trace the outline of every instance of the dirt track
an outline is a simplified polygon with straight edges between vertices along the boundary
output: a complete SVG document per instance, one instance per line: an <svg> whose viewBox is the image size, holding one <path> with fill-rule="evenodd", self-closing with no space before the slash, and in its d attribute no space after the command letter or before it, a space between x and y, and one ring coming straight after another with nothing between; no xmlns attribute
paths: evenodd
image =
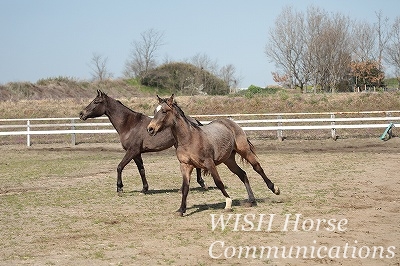
<svg viewBox="0 0 400 266"><path fill-rule="evenodd" d="M0 265L203 265L237 265L241 264L262 265L400 265L400 259L400 159L400 138L395 138L385 142L376 139L359 139L296 141L253 140L262 166L273 182L280 186L282 194L278 197L270 193L261 179L248 165L244 165L259 205L249 208L243 205L246 195L244 185L223 166L218 168L229 193L234 200L234 212L223 213L224 199L219 190L215 188L209 176L205 177L210 186L209 192L201 190L192 177L187 214L184 218L175 217L174 212L180 204L180 179L179 166L172 150L143 156L150 187L149 194L140 195L141 183L136 169L130 164L124 172L125 194L119 198L115 191L116 167L123 155L119 144L82 144L72 148L59 145L39 145L28 148L21 146L0 146L3 155L0 160L0 230L2 237L0 253ZM217 221L222 216L225 222L232 215L223 231Z"/></svg>

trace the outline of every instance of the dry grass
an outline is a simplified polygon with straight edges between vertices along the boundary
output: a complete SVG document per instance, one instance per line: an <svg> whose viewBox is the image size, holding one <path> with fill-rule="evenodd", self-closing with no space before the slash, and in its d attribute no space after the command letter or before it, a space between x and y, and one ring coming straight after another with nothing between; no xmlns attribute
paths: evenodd
<svg viewBox="0 0 400 266"><path fill-rule="evenodd" d="M180 203L179 187L181 183L179 165L172 149L159 153L147 154L143 157L150 186L148 195L140 195L141 182L133 163L124 170L125 194L119 198L116 193L116 166L124 154L118 144L84 144L71 148L60 145L37 145L31 148L17 146L0 146L2 153L8 155L0 157L0 198L2 203L0 209L0 231L2 238L0 245L0 265L223 265L317 265L321 264L340 265L398 265L399 221L400 206L399 202L400 184L394 173L398 173L398 151L400 143L397 138L386 143L378 140L324 141L255 141L259 158L267 174L281 189L282 194L278 196L272 194L257 174L247 165L242 166L248 174L259 205L249 208L241 205L247 196L242 183L223 166L218 168L228 192L234 200L234 215L276 214L272 231L233 231L233 222L224 230L212 230L211 215L229 215L223 212L224 199L209 177L205 177L211 189L205 192L200 189L193 178L189 195L187 214L184 218L173 216ZM272 245L278 247L287 246L342 246L346 243L357 248L379 246L385 247L383 255L390 258L302 258L298 259L268 258L223 258L214 259L209 256L210 245L216 241L224 241L228 247ZM345 231L282 231L285 214L301 214L303 219L348 219L348 224ZM395 246L395 257L391 258L387 250L391 246ZM214 254L224 253L224 249L216 245Z"/></svg>
<svg viewBox="0 0 400 266"><path fill-rule="evenodd" d="M300 94L281 91L275 94L257 95L250 98L241 96L177 96L176 99L187 115L223 114L280 113L299 112L322 112L345 111L355 111L400 110L400 92L372 93L312 94ZM90 102L96 94L94 89L91 97L79 98L53 99L6 101L0 101L0 118L17 118L78 117L79 112ZM136 96L124 97L120 94L132 95L127 91L117 92L113 90L108 94L112 97L119 99L127 106L136 111L152 116L154 108L157 103L155 96ZM289 139L318 139L330 137L330 130L309 130L305 131L284 131L284 136ZM382 134L382 129L343 130L337 131L337 135L341 138L356 137L376 137ZM118 137L113 135L78 135L77 142L118 142ZM34 143L71 143L71 136L35 136L31 138ZM26 143L26 136L3 136L0 140L0 144L17 143ZM266 132L248 133L254 137L276 139L276 132ZM396 137L396 130L393 131ZM293 116L288 118L297 118Z"/></svg>
<svg viewBox="0 0 400 266"><path fill-rule="evenodd" d="M400 110L400 93L396 92L374 93L353 93L331 94L290 94L282 91L276 94L257 96L250 98L239 96L177 96L176 99L186 113L191 115L202 114L223 114L246 113L277 113L300 112L328 112L351 111L371 111ZM94 89L91 93L92 97L57 99L27 100L10 101L0 101L0 118L68 117L77 117L79 113L94 97L96 93ZM132 109L136 111L151 115L157 102L155 96L131 96L133 97L122 96L118 93L110 92L109 96L116 98Z"/></svg>

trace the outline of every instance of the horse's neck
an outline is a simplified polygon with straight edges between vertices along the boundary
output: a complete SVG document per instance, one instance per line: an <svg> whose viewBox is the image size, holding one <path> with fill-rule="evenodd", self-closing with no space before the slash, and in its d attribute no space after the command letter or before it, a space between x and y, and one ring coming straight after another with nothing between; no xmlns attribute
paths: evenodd
<svg viewBox="0 0 400 266"><path fill-rule="evenodd" d="M186 119L179 114L176 114L176 120L173 127L171 129L176 142L180 145L191 145L193 130L193 126L190 125Z"/></svg>
<svg viewBox="0 0 400 266"><path fill-rule="evenodd" d="M125 127L125 123L127 120L129 116L134 116L137 114L131 110L117 101L117 100L108 97L107 102L107 106L106 115L118 133L121 134L123 131Z"/></svg>

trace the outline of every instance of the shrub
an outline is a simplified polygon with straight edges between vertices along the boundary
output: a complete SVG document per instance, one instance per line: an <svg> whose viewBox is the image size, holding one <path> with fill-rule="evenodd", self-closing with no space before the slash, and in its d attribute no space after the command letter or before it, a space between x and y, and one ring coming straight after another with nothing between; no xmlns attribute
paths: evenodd
<svg viewBox="0 0 400 266"><path fill-rule="evenodd" d="M186 94L190 95L197 94L223 95L229 93L229 87L225 82L212 74L191 64L178 62L173 62L162 65L150 71L142 80L142 85L159 88L160 89L167 89L172 93L180 92L182 94Z"/></svg>
<svg viewBox="0 0 400 266"><path fill-rule="evenodd" d="M280 88L269 88L271 87L262 88L254 85L250 85L247 90L244 91L244 96L248 98L252 98L255 95L265 94L266 95L272 94L276 94L279 89Z"/></svg>

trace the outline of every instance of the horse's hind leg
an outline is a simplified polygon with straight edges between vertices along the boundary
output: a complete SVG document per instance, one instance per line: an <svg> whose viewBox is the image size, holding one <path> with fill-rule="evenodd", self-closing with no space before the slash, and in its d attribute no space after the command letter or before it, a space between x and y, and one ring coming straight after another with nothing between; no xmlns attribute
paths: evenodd
<svg viewBox="0 0 400 266"><path fill-rule="evenodd" d="M278 187L274 185L274 184L266 175L263 169L257 159L257 158L253 152L249 149L250 150L244 153L238 152L243 158L251 164L253 168L264 180L270 190L277 195L281 194L280 193L280 191Z"/></svg>
<svg viewBox="0 0 400 266"><path fill-rule="evenodd" d="M142 158L140 154L134 158L134 160L136 164L140 175L142 180L143 187L141 191L141 193L146 193L148 190L149 186L147 180L145 176L145 170Z"/></svg>
<svg viewBox="0 0 400 266"><path fill-rule="evenodd" d="M235 152L232 152L232 153L228 159L228 160L223 163L228 167L230 171L237 175L244 184L246 188L248 194L248 198L250 206L256 203L256 200L254 196L253 192L250 186L248 178L246 173L243 169L238 166L235 160Z"/></svg>
<svg viewBox="0 0 400 266"><path fill-rule="evenodd" d="M198 183L203 189L208 190L208 187L201 175L201 168L196 168L197 181Z"/></svg>

